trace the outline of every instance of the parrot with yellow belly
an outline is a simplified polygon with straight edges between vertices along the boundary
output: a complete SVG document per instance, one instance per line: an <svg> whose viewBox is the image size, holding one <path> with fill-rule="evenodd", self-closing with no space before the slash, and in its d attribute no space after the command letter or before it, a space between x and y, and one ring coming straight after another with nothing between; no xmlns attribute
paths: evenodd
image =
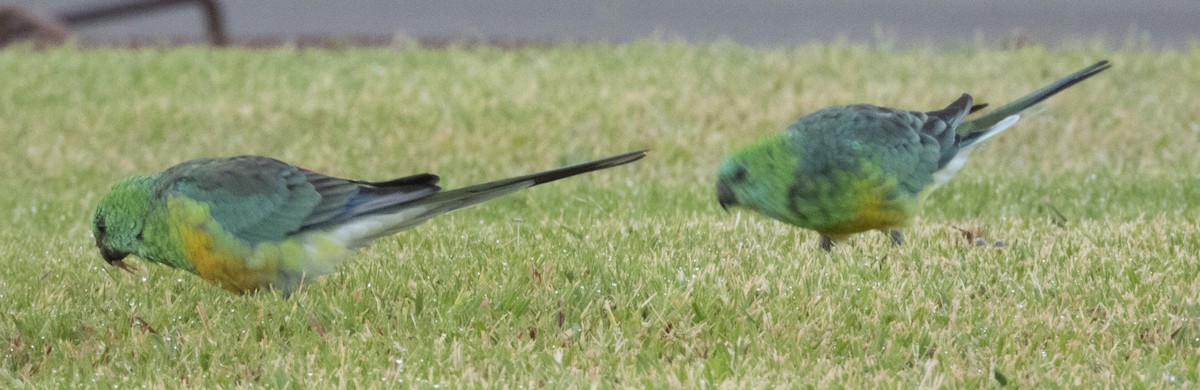
<svg viewBox="0 0 1200 390"><path fill-rule="evenodd" d="M644 150L543 172L446 191L439 189L437 175L420 174L377 183L335 178L259 155L186 161L157 174L130 177L117 182L99 203L93 218L93 235L103 259L125 269L123 260L131 254L148 261L188 271L231 292L240 293L268 287L281 289L286 298L305 281L333 272L352 250L366 246L374 240L418 225L433 217L544 183L636 161L646 155Z"/></svg>
<svg viewBox="0 0 1200 390"><path fill-rule="evenodd" d="M716 186L717 199L722 208L742 207L794 226L819 232L821 249L829 251L834 243L857 233L874 230L884 231L896 245L905 241L901 229L910 223L917 211L919 198L946 182L963 166L970 151L984 141L1017 123L1024 110L1060 92L1109 68L1109 61L1101 61L975 119L966 118L987 105L974 105L972 96L964 94L944 109L926 112L911 111L863 104L828 107L802 117L782 132L732 151L719 165Z"/></svg>

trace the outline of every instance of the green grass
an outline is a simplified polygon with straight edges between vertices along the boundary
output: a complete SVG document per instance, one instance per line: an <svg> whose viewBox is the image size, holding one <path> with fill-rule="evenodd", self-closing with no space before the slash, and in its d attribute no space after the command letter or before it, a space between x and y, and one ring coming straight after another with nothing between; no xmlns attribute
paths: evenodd
<svg viewBox="0 0 1200 390"><path fill-rule="evenodd" d="M768 386L925 387L1192 387L1200 385L1200 156L1200 51L1112 50L1093 45L1003 50L969 46L952 50L817 44L790 49L756 49L725 43L707 45L645 42L627 45L575 45L508 51L494 49L246 50L184 49L0 51L0 221L0 387L212 386L361 387L416 385L559 387L764 387ZM365 249L341 270L284 301L276 292L237 297L183 272L142 263L132 275L104 265L93 245L89 226L94 205L114 180L202 156L265 154L346 178L383 179L419 172L436 172L453 188L647 147L653 154L638 163L548 185L443 217ZM1113 69L1067 91L978 152L955 180L932 195L901 248L892 247L881 234L864 234L826 254L816 248L816 236L749 213L726 214L717 207L712 189L716 163L731 148L779 130L800 115L828 105L865 102L916 109L939 109L965 91L986 102L1003 103L1102 58L1114 61ZM982 230L987 242L1004 241L1005 249L974 247L955 228Z"/></svg>

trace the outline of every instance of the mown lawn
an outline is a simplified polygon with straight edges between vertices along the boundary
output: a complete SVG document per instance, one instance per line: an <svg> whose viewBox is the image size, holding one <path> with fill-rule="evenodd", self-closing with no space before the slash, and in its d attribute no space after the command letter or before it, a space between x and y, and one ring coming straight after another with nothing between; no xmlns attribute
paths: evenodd
<svg viewBox="0 0 1200 390"><path fill-rule="evenodd" d="M1088 44L1006 50L975 46L903 49L841 44L765 50L724 43L702 45L649 41L626 45L586 44L512 50L487 49L222 50L203 48L126 50L17 48L0 51L0 221L0 382L2 387L248 386L359 387L391 386L654 387L980 387L1006 384L1021 387L1192 387L1200 384L1200 96L1200 47L1179 51L1114 50ZM645 148L652 154L634 164L554 183L431 221L365 249L342 270L285 300L275 291L237 297L184 272L139 262L135 275L105 265L94 248L90 223L94 205L112 182L125 175L153 172L194 157L262 153L337 176L378 180L421 172L436 172L450 188ZM816 248L816 235L746 212L724 213L712 193L716 166L723 154L823 106L863 102L914 109L939 109L966 91L985 103L1004 103L1102 58L1112 60L1114 68L1065 92L979 151L955 180L931 195L902 248L892 247L882 234L863 234L828 254ZM981 232L989 247L976 247L959 229Z"/></svg>

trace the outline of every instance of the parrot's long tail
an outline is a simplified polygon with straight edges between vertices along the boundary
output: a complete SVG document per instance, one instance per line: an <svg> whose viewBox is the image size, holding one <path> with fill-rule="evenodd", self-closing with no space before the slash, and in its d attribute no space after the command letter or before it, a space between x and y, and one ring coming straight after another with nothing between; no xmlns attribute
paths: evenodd
<svg viewBox="0 0 1200 390"><path fill-rule="evenodd" d="M968 145L983 140L974 138L987 138L985 137L976 137L976 133L981 136L989 132L993 126L1058 93L1111 67L1110 61L1105 60L1096 63L1050 84L1032 93L976 118L967 121L958 127L958 132L963 135L962 142Z"/></svg>
<svg viewBox="0 0 1200 390"><path fill-rule="evenodd" d="M605 169L633 162L640 159L646 155L646 151L638 151L547 171L506 179L471 186L437 193L413 204L429 207L429 214L436 215L477 204L534 186L593 171Z"/></svg>
<svg viewBox="0 0 1200 390"><path fill-rule="evenodd" d="M527 175L480 184L452 190L439 192L403 205L394 211L366 216L344 224L330 232L332 237L344 243L349 247L356 247L365 245L376 238L392 234L419 224L437 215L484 202L534 186L589 172L613 167L633 162L640 159L646 155L646 151L637 151L584 163Z"/></svg>
<svg viewBox="0 0 1200 390"><path fill-rule="evenodd" d="M1108 61L1101 61L1068 76L1058 80L1038 90L979 117L961 123L957 129L959 137L953 157L944 162L933 175L933 182L925 192L928 193L949 181L964 165L971 151L982 142L1014 125L1020 120L1022 111L1112 66ZM974 112L983 107L977 105L971 107L970 112ZM964 104L971 104L970 99Z"/></svg>

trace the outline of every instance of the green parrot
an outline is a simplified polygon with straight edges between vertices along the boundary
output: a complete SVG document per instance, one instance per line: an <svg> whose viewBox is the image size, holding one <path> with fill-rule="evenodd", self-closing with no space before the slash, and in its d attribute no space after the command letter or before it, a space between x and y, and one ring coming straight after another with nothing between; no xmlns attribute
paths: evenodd
<svg viewBox="0 0 1200 390"><path fill-rule="evenodd" d="M638 151L562 168L441 192L436 175L421 174L380 182L355 181L327 176L267 157L247 156L191 160L154 175L130 177L117 182L97 206L93 222L94 240L105 262L129 270L122 260L130 255L190 272L231 292L240 293L268 287L280 289L286 298L304 282L333 271L352 250L368 245L372 240L416 226L437 215L500 197L529 187L593 171L614 167L641 159L647 152Z"/></svg>
<svg viewBox="0 0 1200 390"><path fill-rule="evenodd" d="M971 120L963 119L987 105L974 105L971 95L965 94L942 110L926 112L909 111L863 104L828 107L802 117L781 133L743 147L726 156L719 166L716 187L717 199L722 208L743 207L792 225L819 232L821 249L829 251L834 243L857 233L872 230L884 231L896 245L903 244L904 236L900 229L909 224L917 210L920 197L946 182L963 166L970 151L980 143L1015 124L1024 110L1110 67L1109 61L1100 61L1013 102Z"/></svg>

